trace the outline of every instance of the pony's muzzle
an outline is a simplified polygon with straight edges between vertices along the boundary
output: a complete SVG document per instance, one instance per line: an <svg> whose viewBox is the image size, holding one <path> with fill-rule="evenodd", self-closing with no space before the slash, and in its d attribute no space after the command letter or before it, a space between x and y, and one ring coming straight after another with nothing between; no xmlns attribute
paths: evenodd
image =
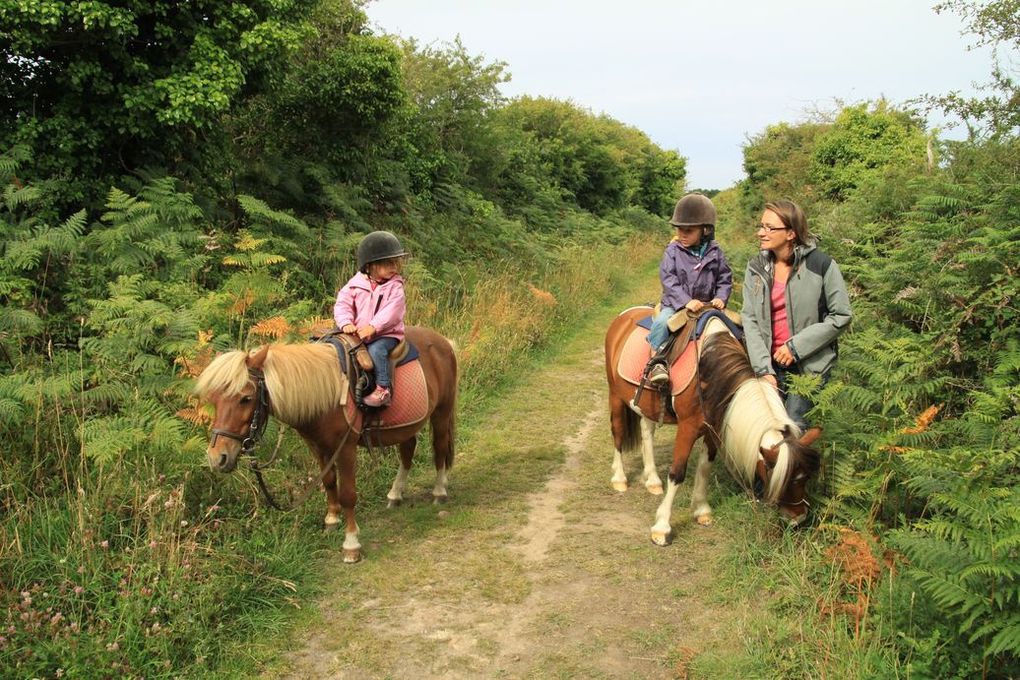
<svg viewBox="0 0 1020 680"><path fill-rule="evenodd" d="M225 451L215 446L216 438L214 434L214 439L207 448L207 458L211 469L218 472L225 473L233 472L237 465L238 452Z"/></svg>

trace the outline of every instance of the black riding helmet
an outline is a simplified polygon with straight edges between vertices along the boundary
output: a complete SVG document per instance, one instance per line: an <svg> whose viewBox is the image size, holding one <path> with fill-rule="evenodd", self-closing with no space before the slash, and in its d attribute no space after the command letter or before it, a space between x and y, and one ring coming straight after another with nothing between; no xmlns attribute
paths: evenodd
<svg viewBox="0 0 1020 680"><path fill-rule="evenodd" d="M714 227L717 215L715 206L708 197L698 193L692 193L684 196L677 203L670 224L675 227L682 227L699 226L703 227L702 242L706 242L714 238Z"/></svg>
<svg viewBox="0 0 1020 680"><path fill-rule="evenodd" d="M389 231L375 231L362 238L357 249L357 263L359 271L366 273L368 265L373 262L407 255L399 239Z"/></svg>

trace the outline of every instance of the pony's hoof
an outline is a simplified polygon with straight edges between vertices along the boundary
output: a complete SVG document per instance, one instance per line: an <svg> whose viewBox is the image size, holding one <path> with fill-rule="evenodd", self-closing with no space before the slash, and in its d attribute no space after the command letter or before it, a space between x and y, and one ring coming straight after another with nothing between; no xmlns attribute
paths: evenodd
<svg viewBox="0 0 1020 680"><path fill-rule="evenodd" d="M655 532L654 530L651 534L651 539L654 544L660 546L666 546L670 544L671 540L671 533Z"/></svg>
<svg viewBox="0 0 1020 680"><path fill-rule="evenodd" d="M349 564L358 563L361 559L361 552L360 548L350 549L352 548L343 548L343 562Z"/></svg>
<svg viewBox="0 0 1020 680"><path fill-rule="evenodd" d="M647 492L653 495L659 496L663 494L663 488L661 483L646 485Z"/></svg>
<svg viewBox="0 0 1020 680"><path fill-rule="evenodd" d="M695 521L698 526L708 527L713 525L713 520L711 515L705 514L703 515L699 515L695 517Z"/></svg>
<svg viewBox="0 0 1020 680"><path fill-rule="evenodd" d="M402 504L403 500L399 498L389 498L387 504L387 508L390 509L400 506Z"/></svg>
<svg viewBox="0 0 1020 680"><path fill-rule="evenodd" d="M626 481L620 482L615 480L612 484L613 489L618 492L626 492L628 489L628 485Z"/></svg>
<svg viewBox="0 0 1020 680"><path fill-rule="evenodd" d="M323 523L323 533L333 533L337 531L341 523Z"/></svg>
<svg viewBox="0 0 1020 680"><path fill-rule="evenodd" d="M445 505L448 500L448 495L437 495L433 497L433 505Z"/></svg>

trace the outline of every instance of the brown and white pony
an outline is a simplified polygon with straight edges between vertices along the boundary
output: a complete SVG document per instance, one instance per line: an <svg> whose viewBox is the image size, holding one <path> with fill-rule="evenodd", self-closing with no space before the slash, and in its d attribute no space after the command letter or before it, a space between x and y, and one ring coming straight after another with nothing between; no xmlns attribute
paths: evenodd
<svg viewBox="0 0 1020 680"><path fill-rule="evenodd" d="M745 489L751 489L758 477L763 488L763 500L778 506L781 513L795 526L806 517L805 485L809 477L819 469L819 454L810 446L820 433L819 427L803 432L788 416L777 390L763 379L756 378L743 347L719 319L709 319L698 345L697 370L689 385L677 394L668 395L672 409L663 410L659 391L644 388L636 406L633 402L637 386L620 376L620 361L624 346L633 333L643 333L636 323L651 313L650 307L637 307L624 311L611 323L606 335L605 352L611 425L615 448L611 485L620 492L628 489L622 454L641 447L646 488L653 494L662 494L662 484L656 472L652 437L661 414L662 422L678 425L665 495L657 510L650 536L655 544L667 545L672 532L670 521L672 506L679 484L684 480L689 456L696 440L704 436L706 454L697 466L691 504L693 517L698 524L711 525L711 509L707 497L709 466L720 450L729 471Z"/></svg>
<svg viewBox="0 0 1020 680"><path fill-rule="evenodd" d="M344 562L356 562L362 557L355 514L357 495L355 482L357 446L361 443L377 446L399 445L400 465L388 497L390 507L400 503L416 446L417 434L427 420L431 423L436 475L433 497L436 502L446 501L447 475L453 462L457 367L454 351L446 337L423 327L407 327L405 336L417 347L428 399L417 421L365 432L364 414L355 407L348 378L341 372L335 347L322 343L266 345L254 352L233 351L217 356L199 377L194 391L216 408L207 456L211 467L220 472L234 471L240 455L252 444L254 432L262 426L260 408L297 431L318 459L327 500L326 529L338 527L342 508L345 520ZM393 404L386 411L393 410L401 395L395 391Z"/></svg>

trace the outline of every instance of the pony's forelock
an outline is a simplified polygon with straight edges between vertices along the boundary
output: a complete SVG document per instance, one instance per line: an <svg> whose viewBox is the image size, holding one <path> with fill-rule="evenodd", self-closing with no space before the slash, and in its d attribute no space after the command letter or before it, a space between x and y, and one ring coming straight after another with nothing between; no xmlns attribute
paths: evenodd
<svg viewBox="0 0 1020 680"><path fill-rule="evenodd" d="M778 445L778 455L765 496L767 502L774 503L778 500L788 480L791 469L791 452L784 439L787 432L792 432L799 436L799 428L791 421L777 392L764 378L758 378L746 382L738 388L723 417L722 444L727 453L725 460L737 478L747 484L752 484L761 448L770 448Z"/></svg>
<svg viewBox="0 0 1020 680"><path fill-rule="evenodd" d="M250 380L248 375L246 361L248 355L245 351L235 350L218 355L202 372L197 379L193 392L203 399L207 399L212 393L221 393L227 396L232 396L240 393Z"/></svg>

